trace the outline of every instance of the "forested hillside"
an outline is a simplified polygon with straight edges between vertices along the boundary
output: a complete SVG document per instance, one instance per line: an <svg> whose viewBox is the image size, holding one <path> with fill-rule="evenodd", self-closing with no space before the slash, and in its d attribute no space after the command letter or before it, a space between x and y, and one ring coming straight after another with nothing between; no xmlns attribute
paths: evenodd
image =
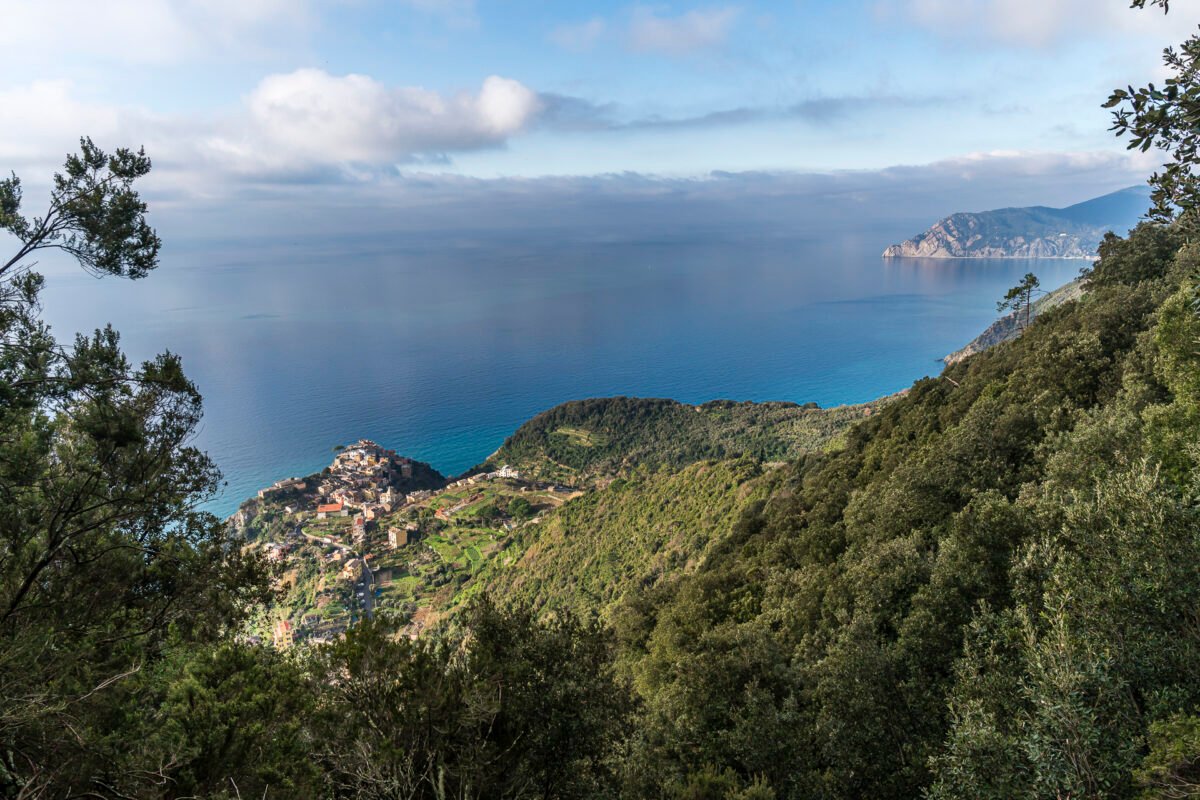
<svg viewBox="0 0 1200 800"><path fill-rule="evenodd" d="M694 407L671 400L618 397L572 401L543 412L518 429L484 465L513 464L532 477L585 483L609 478L635 466L679 468L701 460L747 457L762 461L782 460L837 445L844 430L852 423L874 412L888 400L821 410L816 404L802 405L785 402L762 403L715 401Z"/></svg>
<svg viewBox="0 0 1200 800"><path fill-rule="evenodd" d="M1145 225L1125 240L1108 239L1082 298L1042 315L1021 337L951 367L853 429L845 450L795 465L761 511L750 513L692 577L630 603L622 626L624 650L643 654L632 670L646 707L644 743L632 774L646 777L638 792L657 793L664 774L686 784L712 772L738 787L763 778L780 797L904 797L1131 796L1153 732L1192 730L1200 694L1200 635L1193 612L1200 595L1200 532L1194 512L1198 367L1195 270L1200 254L1176 229Z"/></svg>

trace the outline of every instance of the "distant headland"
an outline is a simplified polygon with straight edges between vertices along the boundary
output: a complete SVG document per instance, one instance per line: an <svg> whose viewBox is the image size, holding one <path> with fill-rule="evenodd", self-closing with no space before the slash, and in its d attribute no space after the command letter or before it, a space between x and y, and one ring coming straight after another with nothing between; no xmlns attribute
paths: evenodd
<svg viewBox="0 0 1200 800"><path fill-rule="evenodd" d="M884 258L907 257L934 258L1054 258L1075 259L1096 258L1101 240L1109 231L1123 234L1138 223L1149 205L1149 191L1146 186L1128 188L1062 209L1039 206L1024 208L1009 208L975 213L961 212L942 219L925 232L902 243L890 246L883 253Z"/></svg>

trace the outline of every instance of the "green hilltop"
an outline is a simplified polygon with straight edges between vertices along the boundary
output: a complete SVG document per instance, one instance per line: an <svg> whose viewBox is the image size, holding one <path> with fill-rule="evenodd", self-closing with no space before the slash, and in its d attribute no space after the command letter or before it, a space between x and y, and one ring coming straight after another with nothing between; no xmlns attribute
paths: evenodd
<svg viewBox="0 0 1200 800"><path fill-rule="evenodd" d="M830 409L784 402L763 403L715 401L693 406L671 400L616 397L566 402L537 416L520 427L481 468L510 463L532 477L578 483L608 478L632 467L681 467L700 460L748 457L763 461L777 461L833 446L849 424L871 414L886 401Z"/></svg>

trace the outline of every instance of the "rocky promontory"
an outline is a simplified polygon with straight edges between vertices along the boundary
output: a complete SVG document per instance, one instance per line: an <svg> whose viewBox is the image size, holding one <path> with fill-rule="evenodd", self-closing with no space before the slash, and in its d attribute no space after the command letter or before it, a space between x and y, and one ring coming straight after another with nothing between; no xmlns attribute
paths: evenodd
<svg viewBox="0 0 1200 800"><path fill-rule="evenodd" d="M884 258L905 257L934 258L1095 258L1104 236L1110 231L1122 234L1137 224L1149 204L1145 187L1134 187L1062 209L1045 207L1009 208L975 213L961 212L942 219L926 231L902 243L890 246L883 253Z"/></svg>

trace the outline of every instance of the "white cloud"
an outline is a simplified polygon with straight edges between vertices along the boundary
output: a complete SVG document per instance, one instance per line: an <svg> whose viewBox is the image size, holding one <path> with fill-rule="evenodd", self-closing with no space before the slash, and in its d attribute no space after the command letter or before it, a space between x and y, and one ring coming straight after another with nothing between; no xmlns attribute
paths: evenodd
<svg viewBox="0 0 1200 800"><path fill-rule="evenodd" d="M607 23L603 18L595 17L577 24L558 26L549 35L550 41L562 49L579 52L590 50L607 31Z"/></svg>
<svg viewBox="0 0 1200 800"><path fill-rule="evenodd" d="M1179 40L1196 29L1196 17L1186 15L1180 7L1167 16L1156 10L1139 12L1130 10L1128 0L881 0L876 7L878 14L887 21L909 21L934 32L949 40L965 42L991 40L1010 45L1039 48L1056 44L1083 34L1110 33L1115 36L1146 35L1167 42Z"/></svg>
<svg viewBox="0 0 1200 800"><path fill-rule="evenodd" d="M243 172L284 172L347 164L371 166L396 164L418 156L494 147L523 130L538 114L542 105L536 93L517 81L490 75L478 91L447 96L418 87L389 87L365 75L334 76L315 68L266 77L246 99L245 117L238 135L220 134L210 137L204 145L215 159Z"/></svg>
<svg viewBox="0 0 1200 800"><path fill-rule="evenodd" d="M657 52L679 55L715 47L724 43L740 13L738 8L726 7L703 10L693 10L676 17L658 16L653 10L643 7L639 7L634 10L628 33L630 47L636 51Z"/></svg>
<svg viewBox="0 0 1200 800"><path fill-rule="evenodd" d="M363 75L335 76L313 68L265 77L238 108L202 118L151 113L141 109L89 103L79 100L68 81L41 81L0 91L0 175L14 169L32 183L44 182L68 153L77 150L80 135L89 135L103 148L144 145L156 164L153 185L206 193L232 178L271 182L368 176L401 163L440 160L453 153L499 146L531 125L543 107L538 95L520 82L497 76L487 77L476 91L444 94L416 87L389 86Z"/></svg>
<svg viewBox="0 0 1200 800"><path fill-rule="evenodd" d="M595 241L662 236L664 231L695 231L698 227L773 235L782 230L828 236L829 231L850 228L856 232L897 219L907 220L908 235L949 214L1013 206L1045 205L1062 207L1145 181L1148 167L1127 153L985 153L926 164L883 169L823 172L718 172L687 179L632 172L583 176L479 178L453 174L408 172L383 176L370 183L321 185L299 194L286 187L256 191L253 203L238 202L238 194L207 204L195 201L178 210L179 228L196 237L203 226L206 236L228 237L232 231L257 236L317 237L362 232L378 235L402 231L428 237L447 232L460 237L466 223L471 230L526 231L533 237L549 236L554 228Z"/></svg>
<svg viewBox="0 0 1200 800"><path fill-rule="evenodd" d="M204 158L197 141L197 134L206 130L195 120L186 117L154 114L143 109L96 103L80 99L74 86L68 81L53 80L0 89L0 174L16 173L22 180L27 192L28 210L32 213L40 209L53 174L61 169L67 154L78 152L80 137L86 135L102 148L110 151L119 147L144 147L154 162L154 170L144 185L160 199L172 196L186 195L192 197L219 193L222 177Z"/></svg>
<svg viewBox="0 0 1200 800"><path fill-rule="evenodd" d="M303 28L311 23L309 0L94 0L0 0L0 49L9 57L36 60L60 60L67 55L87 57L115 63L171 63L214 52L243 51L269 34L276 40L284 33Z"/></svg>

